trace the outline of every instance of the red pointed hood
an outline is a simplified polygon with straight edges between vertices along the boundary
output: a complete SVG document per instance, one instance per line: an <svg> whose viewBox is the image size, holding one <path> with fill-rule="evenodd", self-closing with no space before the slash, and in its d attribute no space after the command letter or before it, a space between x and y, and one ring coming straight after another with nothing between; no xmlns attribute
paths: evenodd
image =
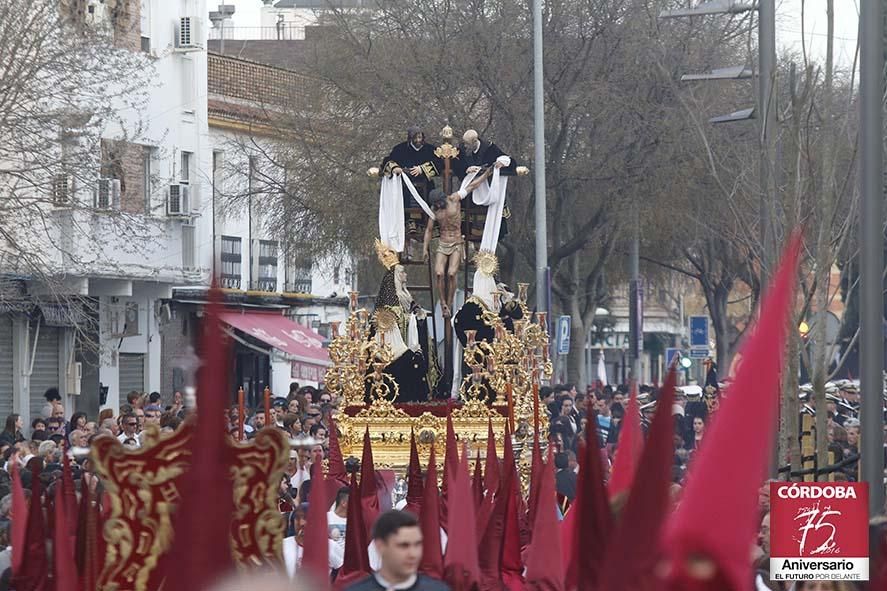
<svg viewBox="0 0 887 591"><path fill-rule="evenodd" d="M479 456L475 456L475 460L474 475L472 481L472 495L475 505L475 510L479 511L483 502L484 494L483 475Z"/></svg>
<svg viewBox="0 0 887 591"><path fill-rule="evenodd" d="M371 442L368 426L364 434L360 476L360 496L358 500L362 505L362 512L365 525L365 533L367 541L372 538L372 527L380 513L380 506L377 491Z"/></svg>
<svg viewBox="0 0 887 591"><path fill-rule="evenodd" d="M554 467L552 446L548 447L548 463L540 467L540 474L538 498L538 507L533 524L533 537L527 554L526 565L526 586L529 591L565 591L559 528L557 517Z"/></svg>
<svg viewBox="0 0 887 591"><path fill-rule="evenodd" d="M458 469L458 457L457 442L451 416L448 412L446 423L446 446L441 489L440 511L442 524L445 531L448 531L448 518L449 494L450 482L452 478L452 474Z"/></svg>
<svg viewBox="0 0 887 591"><path fill-rule="evenodd" d="M322 591L329 588L329 533L327 515L329 504L324 486L318 486L315 490L313 486L309 498L308 512L306 518L302 563L300 568L309 575L318 591ZM319 463L312 466L312 480L316 482L322 482L323 474L322 467Z"/></svg>
<svg viewBox="0 0 887 591"><path fill-rule="evenodd" d="M630 397L625 416L620 428L616 454L608 486L608 491L610 500L620 493L627 493L631 486L635 476L643 445L643 437L641 429L637 385L636 381L632 383ZM670 416L671 411L670 407L666 410Z"/></svg>
<svg viewBox="0 0 887 591"><path fill-rule="evenodd" d="M62 483L67 521L68 533L72 540L76 538L77 528L77 515L78 509L77 498L67 447L63 453L63 460Z"/></svg>
<svg viewBox="0 0 887 591"><path fill-rule="evenodd" d="M501 566L503 583L508 591L523 591L523 580L522 575L523 567L521 555L520 516L522 508L519 475L512 446L510 429L506 426L504 457L506 475L505 479L506 485L505 489L500 489L506 505L504 516L504 522Z"/></svg>
<svg viewBox="0 0 887 591"><path fill-rule="evenodd" d="M638 532L643 532L644 539L653 540L658 539L670 510L671 469L674 461L674 422L671 413L675 395L676 372L673 368L668 374L657 401L657 411L649 430L647 441L643 449L632 488L607 549L603 565L601 588L610 591L639 591L653 589L656 583L654 572L659 554L659 549L655 543L639 543Z"/></svg>
<svg viewBox="0 0 887 591"><path fill-rule="evenodd" d="M531 466L530 487L528 499L528 521L531 527L534 522L538 503L538 497L542 472L545 468L542 458L541 448L539 439L538 428L533 435L533 444L531 460Z"/></svg>
<svg viewBox="0 0 887 591"><path fill-rule="evenodd" d="M408 486L406 499L407 503L404 509L418 516L420 512L424 488L422 478L421 469L414 431L411 431L410 456L408 471Z"/></svg>
<svg viewBox="0 0 887 591"><path fill-rule="evenodd" d="M485 490L491 493L495 493L498 489L501 476L500 464L497 455L495 436L491 419L488 423L488 432L487 447L485 465L485 483L484 481Z"/></svg>
<svg viewBox="0 0 887 591"><path fill-rule="evenodd" d="M46 546L46 532L43 513L41 505L42 487L40 476L43 466L42 459L34 457L28 464L32 474L31 485L31 504L27 516L27 529L23 548L25 552L18 572L13 572L12 587L24 591L47 591L51 588L48 576L50 570Z"/></svg>
<svg viewBox="0 0 887 591"><path fill-rule="evenodd" d="M440 521L439 496L435 450L434 445L432 444L423 492L423 497L419 516L423 537L423 553L419 571L431 577L439 579L443 578L443 562L440 531L441 527Z"/></svg>
<svg viewBox="0 0 887 591"><path fill-rule="evenodd" d="M225 424L220 418L224 414L230 394L227 371L222 370L230 366L229 343L219 318L222 298L220 290L213 288L210 292L207 313L204 318L201 345L202 364L198 372L198 406L196 427L190 445L192 451L190 468L183 476L180 502L174 518L175 536L172 546L161 561L162 573L166 575L165 591L190 591L207 588L234 568L230 545L230 527L233 510L233 485L229 477L228 436ZM182 561L181 556L188 556L188 561ZM212 490L213 494L207 496L207 490Z"/></svg>
<svg viewBox="0 0 887 591"><path fill-rule="evenodd" d="M69 521L77 525L73 515L67 515L68 500L63 486L57 487L54 503L54 516L55 526L53 538L53 552L55 591L78 591L78 575L74 557Z"/></svg>
<svg viewBox="0 0 887 591"><path fill-rule="evenodd" d="M775 435L772 427L777 416L782 362L785 350L786 331L791 311L801 239L797 232L792 239L763 303L758 321L742 350L742 362L729 389L732 394L725 398L706 433L705 439L692 464L680 505L668 521L662 543L666 558L672 566L671 577L667 582L669 589L685 588L688 577L685 567L688 557L699 554L710 557L718 567L718 576L724 579L732 591L751 590L753 581L749 551L757 533L758 506L757 492L765 476ZM742 442L742 454L736 454L736 444Z"/></svg>
<svg viewBox="0 0 887 591"><path fill-rule="evenodd" d="M350 485L342 454L338 437L338 430L335 422L331 416L329 422L329 447L328 472L326 477L328 498L334 498L339 488Z"/></svg>
<svg viewBox="0 0 887 591"><path fill-rule="evenodd" d="M606 492L596 429L588 429L584 448L579 451L582 458L578 477L576 497L570 511L575 512L570 562L566 572L567 589L572 589L578 587L579 591L593 590L597 588L604 553L612 527L612 518ZM587 548L595 548L595 553L588 553Z"/></svg>
<svg viewBox="0 0 887 591"><path fill-rule="evenodd" d="M459 508L459 519L453 519L450 524L448 544L444 562L444 579L450 586L453 591L473 591L480 580L480 572L478 562L478 546L475 529L473 504L471 497L467 447L463 452L462 460L454 472L451 484L450 506Z"/></svg>
<svg viewBox="0 0 887 591"><path fill-rule="evenodd" d="M20 569L25 554L27 525L28 521L28 504L21 481L20 470L17 457L10 461L11 471L12 505L11 543L12 547L12 567L13 573L17 573Z"/></svg>
<svg viewBox="0 0 887 591"><path fill-rule="evenodd" d="M360 501L360 492L355 473L351 476L349 502L347 512L344 557L344 562L336 578L335 585L336 589L341 589L368 576L371 572L368 555L368 548L369 542L366 536L366 528L363 518L362 505Z"/></svg>

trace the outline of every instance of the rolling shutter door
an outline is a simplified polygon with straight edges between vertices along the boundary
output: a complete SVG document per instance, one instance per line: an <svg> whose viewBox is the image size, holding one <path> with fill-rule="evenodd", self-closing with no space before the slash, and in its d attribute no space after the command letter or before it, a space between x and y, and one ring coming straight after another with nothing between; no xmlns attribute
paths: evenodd
<svg viewBox="0 0 887 591"><path fill-rule="evenodd" d="M13 412L13 359L12 320L9 315L0 316L0 418L3 422L7 416Z"/></svg>
<svg viewBox="0 0 887 591"><path fill-rule="evenodd" d="M59 388L60 384L59 359L59 328L42 325L39 332L32 374L30 380L30 407L31 419L41 416L43 408L46 403L44 396L45 391L52 387ZM32 328L30 344L33 348L33 340L36 334ZM32 351L28 351L29 356Z"/></svg>
<svg viewBox="0 0 887 591"><path fill-rule="evenodd" d="M132 391L144 392L145 383L144 374L144 354L127 354L121 353L119 356L118 369L119 367L119 392L121 404L126 401L126 396Z"/></svg>

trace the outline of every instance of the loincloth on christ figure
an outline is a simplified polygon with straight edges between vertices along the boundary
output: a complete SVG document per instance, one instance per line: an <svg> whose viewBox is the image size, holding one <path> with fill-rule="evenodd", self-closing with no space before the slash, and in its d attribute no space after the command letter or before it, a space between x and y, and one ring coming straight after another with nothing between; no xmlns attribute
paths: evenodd
<svg viewBox="0 0 887 591"><path fill-rule="evenodd" d="M454 254L458 254L460 258L460 261L464 261L464 240L461 239L453 242L447 242L442 240L438 240L434 250L435 253L448 257Z"/></svg>

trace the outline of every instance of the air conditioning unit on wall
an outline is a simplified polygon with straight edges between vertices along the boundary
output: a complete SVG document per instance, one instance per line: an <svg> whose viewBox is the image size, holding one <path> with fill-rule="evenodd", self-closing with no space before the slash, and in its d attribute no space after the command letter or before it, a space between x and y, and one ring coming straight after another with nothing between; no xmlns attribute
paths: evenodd
<svg viewBox="0 0 887 591"><path fill-rule="evenodd" d="M175 30L175 48L178 50L189 51L202 49L204 45L202 35L201 21L199 17L193 16L185 16L178 19Z"/></svg>

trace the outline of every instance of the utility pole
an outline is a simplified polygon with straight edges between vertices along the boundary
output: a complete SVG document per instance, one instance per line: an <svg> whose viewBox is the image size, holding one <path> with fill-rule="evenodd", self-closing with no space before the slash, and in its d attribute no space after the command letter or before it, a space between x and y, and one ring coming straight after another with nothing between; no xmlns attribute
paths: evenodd
<svg viewBox="0 0 887 591"><path fill-rule="evenodd" d="M773 203L777 192L775 162L775 139L778 125L775 94L776 64L775 19L775 0L757 0L752 3L735 0L710 0L691 8L667 10L660 13L660 18L670 18L722 14L735 14L756 9L758 13L758 55L757 72L758 94L755 108L743 109L727 115L711 118L711 123L726 123L742 121L754 118L758 119L760 157L759 225L761 248L760 267L762 288L767 285L775 257L776 249L772 221L775 214ZM750 76L743 66L715 70L710 74L684 77L683 80L716 80L743 79ZM777 478L780 461L778 450L780 446L774 445L771 458L770 477ZM778 413L773 429L775 433L780 433L780 419Z"/></svg>
<svg viewBox="0 0 887 591"><path fill-rule="evenodd" d="M863 480L869 484L869 510L872 517L884 511L883 400L884 335L883 322L883 259L882 156L882 113L884 77L883 30L881 0L862 0L860 8L860 151L861 155L859 225L860 289L860 391L862 396L861 419L861 464Z"/></svg>
<svg viewBox="0 0 887 591"><path fill-rule="evenodd" d="M535 226L536 236L535 253L536 275L536 310L549 312L548 291L547 223L546 177L544 102L543 44L542 31L543 25L542 0L533 0L532 6L533 12L534 87L534 146L535 168Z"/></svg>

